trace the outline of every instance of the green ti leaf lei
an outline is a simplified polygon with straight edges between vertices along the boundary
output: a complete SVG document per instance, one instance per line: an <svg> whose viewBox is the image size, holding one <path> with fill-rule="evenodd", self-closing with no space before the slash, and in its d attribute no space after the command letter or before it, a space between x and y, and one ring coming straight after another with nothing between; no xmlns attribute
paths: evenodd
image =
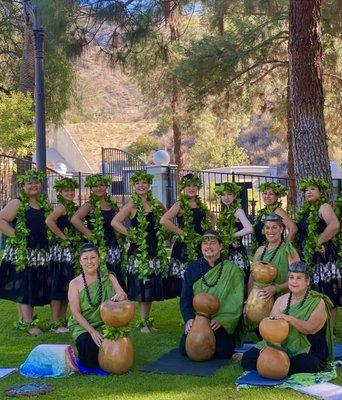
<svg viewBox="0 0 342 400"><path fill-rule="evenodd" d="M221 211L219 217L217 221L217 232L218 232L223 244L222 249L222 253L225 257L229 255L229 247L232 243L236 242L237 238L233 235L237 232L236 220L235 215L236 210L241 207L241 199L235 199L231 205L227 206L223 204L221 207Z"/></svg>
<svg viewBox="0 0 342 400"><path fill-rule="evenodd" d="M307 233L305 242L303 250L303 259L308 267L310 276L312 276L313 270L313 256L317 249L317 243L318 235L317 233L320 221L318 212L321 205L327 202L327 197L322 194L320 198L313 202L305 201L300 209L297 214L296 218L296 222L299 223L305 213L309 213L307 220Z"/></svg>
<svg viewBox="0 0 342 400"><path fill-rule="evenodd" d="M128 327L117 327L119 328L108 326L109 325L104 325L102 329L102 333L104 338L110 340L117 340L128 336L130 332L130 328Z"/></svg>
<svg viewBox="0 0 342 400"><path fill-rule="evenodd" d="M275 210L282 207L282 205L281 201L278 201L259 210L254 220L253 227L254 229L258 223L265 217L269 215L274 214ZM252 249L254 253L257 250L258 246L257 240L253 234Z"/></svg>
<svg viewBox="0 0 342 400"><path fill-rule="evenodd" d="M182 212L183 224L182 230L184 231L185 235L181 237L181 241L185 243L186 249L187 262L195 261L198 257L197 251L198 247L201 240L201 236L195 232L194 226L193 213L190 206L188 198L184 194L180 194L179 199ZM203 231L211 229L211 225L210 220L208 216L209 209L207 207L202 201L198 195L195 199L199 209L203 212L204 216L202 223L202 227Z"/></svg>
<svg viewBox="0 0 342 400"><path fill-rule="evenodd" d="M101 213L101 206L99 197L92 193L91 192L89 200L91 207L90 218L90 222L92 226L92 235L89 239L92 243L98 247L100 258L100 268L102 273L108 273L106 266L106 261L107 253L103 225L104 220ZM118 207L115 201L107 193L104 199L110 206L115 212L118 212Z"/></svg>
<svg viewBox="0 0 342 400"><path fill-rule="evenodd" d="M148 280L149 270L149 262L147 238L148 233L147 230L149 222L147 220L146 214L140 196L135 193L132 194L132 199L137 210L138 227L129 229L127 237L128 240L137 244L138 251L136 256L138 263L138 267L139 279L143 280L144 282ZM168 261L167 252L165 246L165 228L160 224L160 220L163 214L158 202L152 195L150 190L147 195L147 201L149 202L151 211L154 216L157 240L157 257L161 265L163 277L167 275L168 269Z"/></svg>
<svg viewBox="0 0 342 400"><path fill-rule="evenodd" d="M29 198L23 190L20 190L18 197L20 201L20 205L16 217L17 221L15 227L15 236L9 239L9 243L17 248L17 255L16 270L17 272L25 270L26 260L27 245L28 241L29 231L26 224L26 219L25 214L29 207ZM43 194L39 194L37 198L37 202L44 211L45 218L47 218L51 211L51 208Z"/></svg>
<svg viewBox="0 0 342 400"><path fill-rule="evenodd" d="M336 201L335 206L335 213L341 223L342 217L342 193L340 193L340 194ZM342 228L340 228L340 229L337 235L336 234L337 247L340 260L342 259Z"/></svg>

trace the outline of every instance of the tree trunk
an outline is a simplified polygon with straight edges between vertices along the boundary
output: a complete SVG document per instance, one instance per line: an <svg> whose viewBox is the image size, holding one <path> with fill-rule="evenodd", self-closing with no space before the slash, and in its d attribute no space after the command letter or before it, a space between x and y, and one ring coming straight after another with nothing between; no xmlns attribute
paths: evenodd
<svg viewBox="0 0 342 400"><path fill-rule="evenodd" d="M290 91L289 76L288 74L287 95L287 131L288 153L288 188L287 203L295 206L296 202L297 194L295 176L294 163L293 154L292 141L292 137L291 132L292 132L290 112Z"/></svg>
<svg viewBox="0 0 342 400"><path fill-rule="evenodd" d="M177 82L175 77L171 77L172 92L170 100L172 115L172 124L174 144L174 160L178 167L178 170L182 169L183 164L182 161L182 136L179 121L178 114L178 110L179 94ZM165 24L168 28L169 32L169 36L171 44L179 40L180 9L178 4L170 0L166 0L164 3L164 10ZM170 63L169 51L167 48L167 62Z"/></svg>
<svg viewBox="0 0 342 400"><path fill-rule="evenodd" d="M218 7L216 16L218 28L219 35L223 35L224 33L224 19L226 14L228 10L229 5L231 0L221 0Z"/></svg>
<svg viewBox="0 0 342 400"><path fill-rule="evenodd" d="M321 0L290 0L289 23L289 72L290 94L290 123L295 176L297 185L301 179L309 177L319 177L331 180L331 177L323 111L324 111L324 101L322 83L322 43L321 20ZM301 199L297 198L297 204Z"/></svg>

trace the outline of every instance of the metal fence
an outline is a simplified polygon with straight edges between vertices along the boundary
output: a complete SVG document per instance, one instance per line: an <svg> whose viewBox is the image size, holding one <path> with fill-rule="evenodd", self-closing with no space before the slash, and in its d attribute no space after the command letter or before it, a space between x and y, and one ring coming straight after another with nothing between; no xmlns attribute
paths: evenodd
<svg viewBox="0 0 342 400"><path fill-rule="evenodd" d="M249 218L252 221L257 212L264 206L262 201L261 194L258 189L261 183L266 182L274 182L289 186L289 178L242 174L234 173L225 173L207 170L202 171L184 170L177 171L175 167L170 166L169 171L168 202L168 207L172 205L176 200L178 195L177 178L181 179L185 174L197 172L201 178L203 185L199 193L205 203L213 212L218 213L220 209L220 205L214 190L216 186L228 181L237 183L242 187L241 191L242 207ZM342 189L342 179L333 179L333 194L335 200ZM288 209L291 214L295 211L294 206L287 203L287 198L283 199L283 206Z"/></svg>

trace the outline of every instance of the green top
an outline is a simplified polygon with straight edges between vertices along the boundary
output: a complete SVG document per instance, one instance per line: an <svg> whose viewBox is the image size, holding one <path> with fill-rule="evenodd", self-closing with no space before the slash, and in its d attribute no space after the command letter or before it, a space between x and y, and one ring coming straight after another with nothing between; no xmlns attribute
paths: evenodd
<svg viewBox="0 0 342 400"><path fill-rule="evenodd" d="M90 305L87 297L85 287L79 293L80 306L80 310L84 318L97 330L104 325L100 315L100 307L94 307ZM111 281L108 276L104 276L106 277L101 277L103 294L103 301L107 300L114 296L115 292L113 285ZM76 341L77 337L86 331L76 320L72 315L68 322L68 327L71 333L73 340ZM97 279L96 281L88 285L90 296L92 302L98 302L99 296L99 283Z"/></svg>
<svg viewBox="0 0 342 400"><path fill-rule="evenodd" d="M289 310L289 315L305 321L307 321L322 299L324 300L326 308L327 316L326 340L329 352L329 357L328 361L334 361L333 344L333 334L331 314L331 309L333 306L329 298L322 294L315 291L310 291L309 295L302 306L300 307L301 301L291 306ZM304 353L306 354L310 351L311 345L306 335L300 332L290 324L290 328L288 337L281 347L292 357ZM256 348L261 349L267 345L267 342L263 340L255 345Z"/></svg>
<svg viewBox="0 0 342 400"><path fill-rule="evenodd" d="M288 256L292 255L294 248L291 242L287 241L282 243L272 261L273 265L277 266L277 276L273 282L276 284L282 284L287 281L288 277ZM262 261L269 262L275 250L274 248L270 249L267 249L265 253ZM258 258L260 261L261 254ZM263 286L268 286L268 284Z"/></svg>
<svg viewBox="0 0 342 400"><path fill-rule="evenodd" d="M210 294L218 298L220 302L220 308L218 312L211 317L220 322L222 326L226 329L229 334L233 334L238 324L242 313L244 296L244 274L242 270L233 263L229 261L223 261L222 275L217 283L214 287L207 287L201 278L194 283L193 286L194 295L205 292ZM216 280L220 271L220 263L205 274L205 278L208 284L213 284Z"/></svg>

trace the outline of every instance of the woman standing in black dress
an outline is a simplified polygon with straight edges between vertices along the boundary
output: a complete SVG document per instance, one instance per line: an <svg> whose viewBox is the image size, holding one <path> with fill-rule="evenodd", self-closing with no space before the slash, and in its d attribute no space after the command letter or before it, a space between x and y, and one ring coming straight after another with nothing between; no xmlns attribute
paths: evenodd
<svg viewBox="0 0 342 400"><path fill-rule="evenodd" d="M57 199L58 203L56 207L46 220L47 225L53 235L52 243L50 247L48 260L49 264L50 293L51 307L51 330L57 333L63 333L68 332L66 321L66 314L68 303L68 289L70 281L73 279L75 266L75 252L79 244L80 237L73 226L70 221L77 208L74 202L75 190L79 186L76 180L69 178L62 178L54 181L54 188L57 193Z"/></svg>
<svg viewBox="0 0 342 400"><path fill-rule="evenodd" d="M203 232L215 227L216 219L214 213L209 210L198 195L198 192L202 185L201 179L195 174L190 173L183 176L179 185L180 194L179 199L164 215L161 220L161 224L169 231L177 235L177 237L172 249L170 264L168 276L164 282L164 286L165 298L174 298L181 295L182 280L187 264L201 257L202 257L200 245ZM178 226L173 223L174 218L177 218Z"/></svg>
<svg viewBox="0 0 342 400"><path fill-rule="evenodd" d="M288 214L282 207L282 203L279 199L287 194L287 188L279 183L273 182L265 182L259 185L259 190L262 194L262 197L265 207L259 210L256 216L253 224L254 232L253 250L256 251L257 248L263 245L266 239L263 231L264 229L265 219L268 215L275 214L281 217L286 229L286 238L289 242L293 240L297 231L297 227L295 223Z"/></svg>
<svg viewBox="0 0 342 400"><path fill-rule="evenodd" d="M242 238L245 236L253 233L253 228L244 211L241 207L241 199L238 197L242 187L233 182L226 182L214 188L216 194L220 196L221 204L221 208L217 223L217 231L222 242L222 256L237 265L244 273L246 285L247 284L250 272L249 261L246 249L242 242Z"/></svg>
<svg viewBox="0 0 342 400"><path fill-rule="evenodd" d="M153 301L160 301L164 299L163 286L163 275L167 273L168 264L167 255L164 242L164 235L160 220L165 209L163 205L153 197L150 189L153 178L153 175L147 174L144 170L133 174L130 181L134 188L134 192L128 202L121 209L112 221L112 225L117 232L126 236L130 243L128 252L127 269L127 277L128 299L140 302L140 313L141 319L138 323L142 333L150 333L153 329L153 320L150 316L150 312ZM124 224L126 218L130 218L131 228L127 229Z"/></svg>
<svg viewBox="0 0 342 400"><path fill-rule="evenodd" d="M300 189L305 192L305 201L297 216L298 229L297 246L302 258L308 267L311 278L311 285L313 289L328 296L333 303L334 307L332 314L334 325L336 321L336 314L337 306L342 306L342 292L341 271L339 265L339 261L338 250L334 242L335 237L340 228L340 223L332 207L328 202L326 193L329 188L329 184L326 180L319 178L309 178L300 181Z"/></svg>
<svg viewBox="0 0 342 400"><path fill-rule="evenodd" d="M47 232L45 221L46 216L50 213L50 207L46 201L45 196L41 194L41 185L46 177L42 172L28 170L17 179L20 186L18 198L10 201L0 212L0 231L9 237L4 251L0 268L0 298L13 301L19 304L19 320L16 325L17 329L28 332L32 335L43 333L37 325L37 320L34 316L34 306L43 306L49 303L47 264L47 251L48 247Z"/></svg>
<svg viewBox="0 0 342 400"><path fill-rule="evenodd" d="M108 270L115 275L124 291L126 287L121 268L121 253L118 241L114 230L111 225L112 220L118 211L118 207L116 203L107 192L107 188L111 185L111 179L107 176L98 174L86 177L85 183L85 187L90 187L91 191L89 201L83 204L75 213L71 218L71 222L79 232L86 236L87 240L93 243L98 247L101 261L100 268L104 274L104 263L106 263Z"/></svg>

